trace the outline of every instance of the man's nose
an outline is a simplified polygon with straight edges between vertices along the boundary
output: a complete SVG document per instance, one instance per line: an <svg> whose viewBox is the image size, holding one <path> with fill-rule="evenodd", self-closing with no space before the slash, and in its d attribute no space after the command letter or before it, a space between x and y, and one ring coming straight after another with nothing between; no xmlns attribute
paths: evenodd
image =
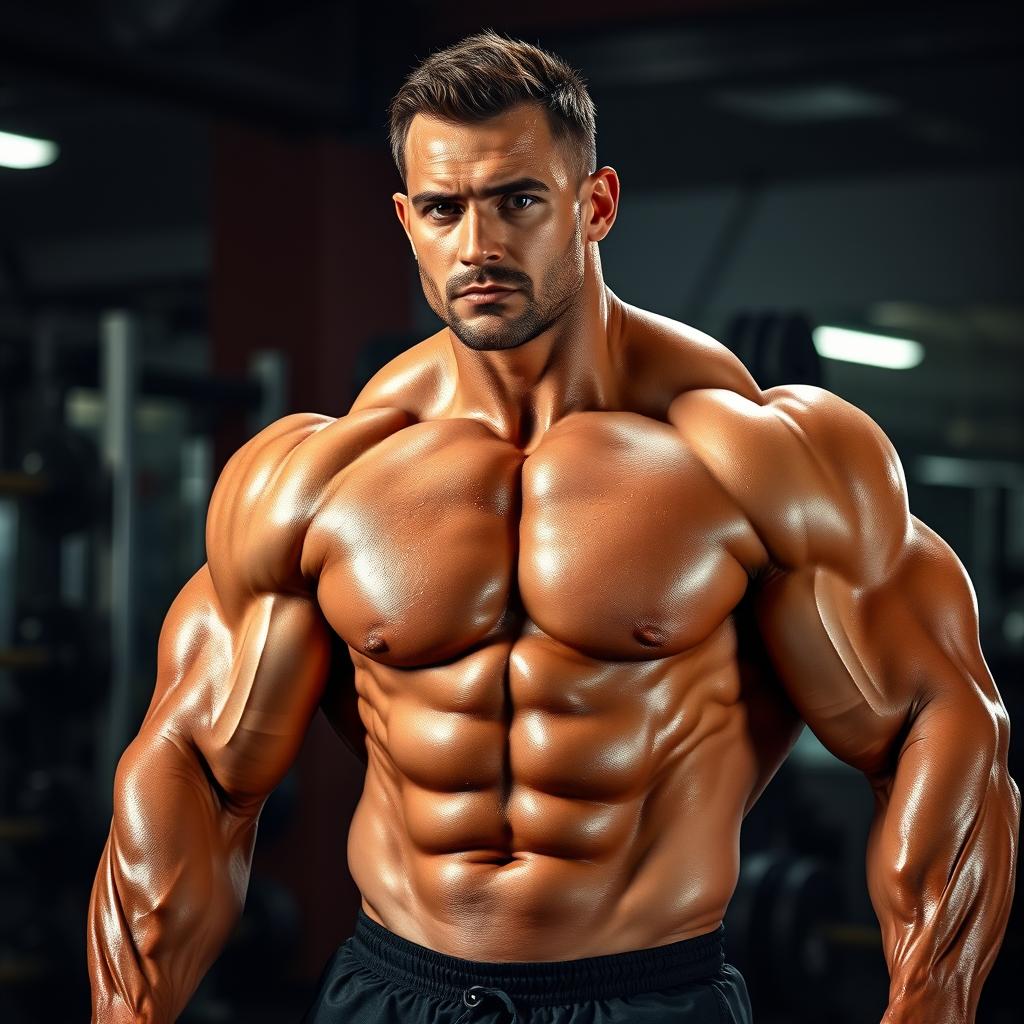
<svg viewBox="0 0 1024 1024"><path fill-rule="evenodd" d="M459 258L464 264L477 265L499 261L503 255L503 248L500 241L495 235L492 222L470 206L462 219L459 229L460 233L459 244Z"/></svg>

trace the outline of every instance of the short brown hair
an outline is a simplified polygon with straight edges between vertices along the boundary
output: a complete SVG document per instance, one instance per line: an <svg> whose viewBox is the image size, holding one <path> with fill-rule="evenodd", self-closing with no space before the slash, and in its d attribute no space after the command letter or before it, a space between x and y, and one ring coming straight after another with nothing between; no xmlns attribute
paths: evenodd
<svg viewBox="0 0 1024 1024"><path fill-rule="evenodd" d="M520 40L506 38L489 28L429 56L411 73L389 105L389 137L392 154L402 180L406 181L405 145L410 123L418 112L457 124L482 122L524 102L538 102L546 112L553 138L563 144L578 183L596 168L596 108L579 73L558 56Z"/></svg>

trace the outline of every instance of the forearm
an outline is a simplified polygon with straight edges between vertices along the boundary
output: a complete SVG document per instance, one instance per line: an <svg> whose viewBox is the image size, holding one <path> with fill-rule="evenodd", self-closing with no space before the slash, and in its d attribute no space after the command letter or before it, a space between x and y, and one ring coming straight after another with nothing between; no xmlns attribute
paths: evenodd
<svg viewBox="0 0 1024 1024"><path fill-rule="evenodd" d="M128 1021L161 1024L175 1020L223 945L242 910L256 828L255 815L240 816L227 811L193 751L181 737L160 734L146 741L138 738L125 752L117 771L113 821L93 887L88 919L88 950L94 1024L121 1024Z"/></svg>
<svg viewBox="0 0 1024 1024"><path fill-rule="evenodd" d="M1021 796L1006 769L1007 725L1001 708L936 697L916 716L903 745L894 778L875 789L878 806L868 843L868 885L883 932L883 945L891 976L889 1004L883 1024L962 1024L973 1021L982 985L991 968L1005 931L1014 885Z"/></svg>

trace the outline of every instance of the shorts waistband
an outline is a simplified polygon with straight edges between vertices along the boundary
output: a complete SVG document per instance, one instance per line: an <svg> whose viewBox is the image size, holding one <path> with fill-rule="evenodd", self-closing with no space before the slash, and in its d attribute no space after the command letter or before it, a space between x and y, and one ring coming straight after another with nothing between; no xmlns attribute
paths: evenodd
<svg viewBox="0 0 1024 1024"><path fill-rule="evenodd" d="M442 953L403 938L369 918L360 907L354 932L345 946L370 969L392 981L419 992L454 999L474 985L500 989L525 1006L555 1005L628 995L669 988L710 978L719 972L724 962L724 925L706 934L666 945L566 961L491 962L467 960Z"/></svg>

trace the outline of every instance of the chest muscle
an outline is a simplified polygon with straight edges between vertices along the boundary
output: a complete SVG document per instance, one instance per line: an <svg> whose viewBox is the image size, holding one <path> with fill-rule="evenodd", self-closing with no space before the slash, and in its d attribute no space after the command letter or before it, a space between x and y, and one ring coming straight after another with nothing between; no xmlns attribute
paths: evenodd
<svg viewBox="0 0 1024 1024"><path fill-rule="evenodd" d="M425 665L449 659L490 638L514 639L526 618L566 646L607 659L641 659L677 653L704 640L740 600L748 579L729 548L745 528L726 499L671 427L628 413L580 413L559 422L529 457L469 419L420 423L394 435L358 460L336 481L314 523L307 540L323 552L318 598L330 623L354 650L391 665Z"/></svg>

